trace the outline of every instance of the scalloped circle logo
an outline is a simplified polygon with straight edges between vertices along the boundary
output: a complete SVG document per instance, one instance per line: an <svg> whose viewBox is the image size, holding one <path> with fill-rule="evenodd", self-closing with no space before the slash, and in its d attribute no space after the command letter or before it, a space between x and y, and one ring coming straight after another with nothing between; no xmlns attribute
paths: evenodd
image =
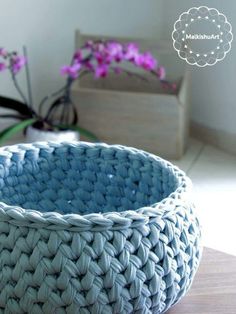
<svg viewBox="0 0 236 314"><path fill-rule="evenodd" d="M233 38L232 27L224 14L220 13L217 9L204 6L199 7L190 8L187 12L183 12L175 23L173 33L172 31L173 47L178 53L179 57L184 60L189 64L198 66L200 67L211 66L224 59L227 53L230 51Z"/></svg>

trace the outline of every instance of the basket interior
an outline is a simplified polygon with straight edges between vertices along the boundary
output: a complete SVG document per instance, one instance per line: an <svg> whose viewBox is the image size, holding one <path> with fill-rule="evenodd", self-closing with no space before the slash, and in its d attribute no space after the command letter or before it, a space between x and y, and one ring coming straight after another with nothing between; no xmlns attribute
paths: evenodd
<svg viewBox="0 0 236 314"><path fill-rule="evenodd" d="M32 209L44 212L50 212L55 211L63 214L72 213L86 214L118 211L133 210L156 203L166 197L178 187L178 181L171 167L160 161L138 152L129 152L121 148L116 150L110 146L101 148L76 146L78 147L63 146L55 149L29 149L23 152L11 154L8 160L4 159L4 163L0 161L0 201L9 205L13 205L28 209Z"/></svg>

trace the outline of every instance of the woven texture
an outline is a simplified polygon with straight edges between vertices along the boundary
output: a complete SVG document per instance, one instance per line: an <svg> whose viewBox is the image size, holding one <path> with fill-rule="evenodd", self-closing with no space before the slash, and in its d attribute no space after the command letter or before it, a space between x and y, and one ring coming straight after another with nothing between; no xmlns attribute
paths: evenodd
<svg viewBox="0 0 236 314"><path fill-rule="evenodd" d="M163 313L180 299L190 287L199 263L201 252L199 241L200 231L194 208L188 196L191 183L184 173L169 163L155 156L142 151L117 145L92 144L82 143L46 143L22 144L0 148L0 313L70 313L95 313Z"/></svg>

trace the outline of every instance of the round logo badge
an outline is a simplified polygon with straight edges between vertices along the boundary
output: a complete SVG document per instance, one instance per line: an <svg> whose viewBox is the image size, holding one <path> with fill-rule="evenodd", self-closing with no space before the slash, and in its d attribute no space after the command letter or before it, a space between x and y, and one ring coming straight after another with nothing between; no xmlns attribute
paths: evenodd
<svg viewBox="0 0 236 314"><path fill-rule="evenodd" d="M224 59L226 55L231 49L231 44L233 39L232 28L225 15L221 13L215 8L209 8L205 6L195 7L191 8L186 12L182 13L174 25L174 29L172 33L173 45L174 49L178 52L179 57L184 60L189 64L198 66L200 67L211 66Z"/></svg>

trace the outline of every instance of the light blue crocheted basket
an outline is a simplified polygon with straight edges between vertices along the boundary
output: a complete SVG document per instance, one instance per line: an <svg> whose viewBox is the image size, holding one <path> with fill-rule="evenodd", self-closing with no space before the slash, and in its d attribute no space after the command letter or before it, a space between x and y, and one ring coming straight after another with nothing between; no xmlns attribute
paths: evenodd
<svg viewBox="0 0 236 314"><path fill-rule="evenodd" d="M33 144L22 144L0 148L0 313L51 313L95 313L163 313L180 299L190 287L199 263L201 250L199 243L200 235L199 224L194 212L194 207L188 199L190 181L186 177L184 173L169 163L153 155L134 149L116 145L77 143L37 143Z"/></svg>

